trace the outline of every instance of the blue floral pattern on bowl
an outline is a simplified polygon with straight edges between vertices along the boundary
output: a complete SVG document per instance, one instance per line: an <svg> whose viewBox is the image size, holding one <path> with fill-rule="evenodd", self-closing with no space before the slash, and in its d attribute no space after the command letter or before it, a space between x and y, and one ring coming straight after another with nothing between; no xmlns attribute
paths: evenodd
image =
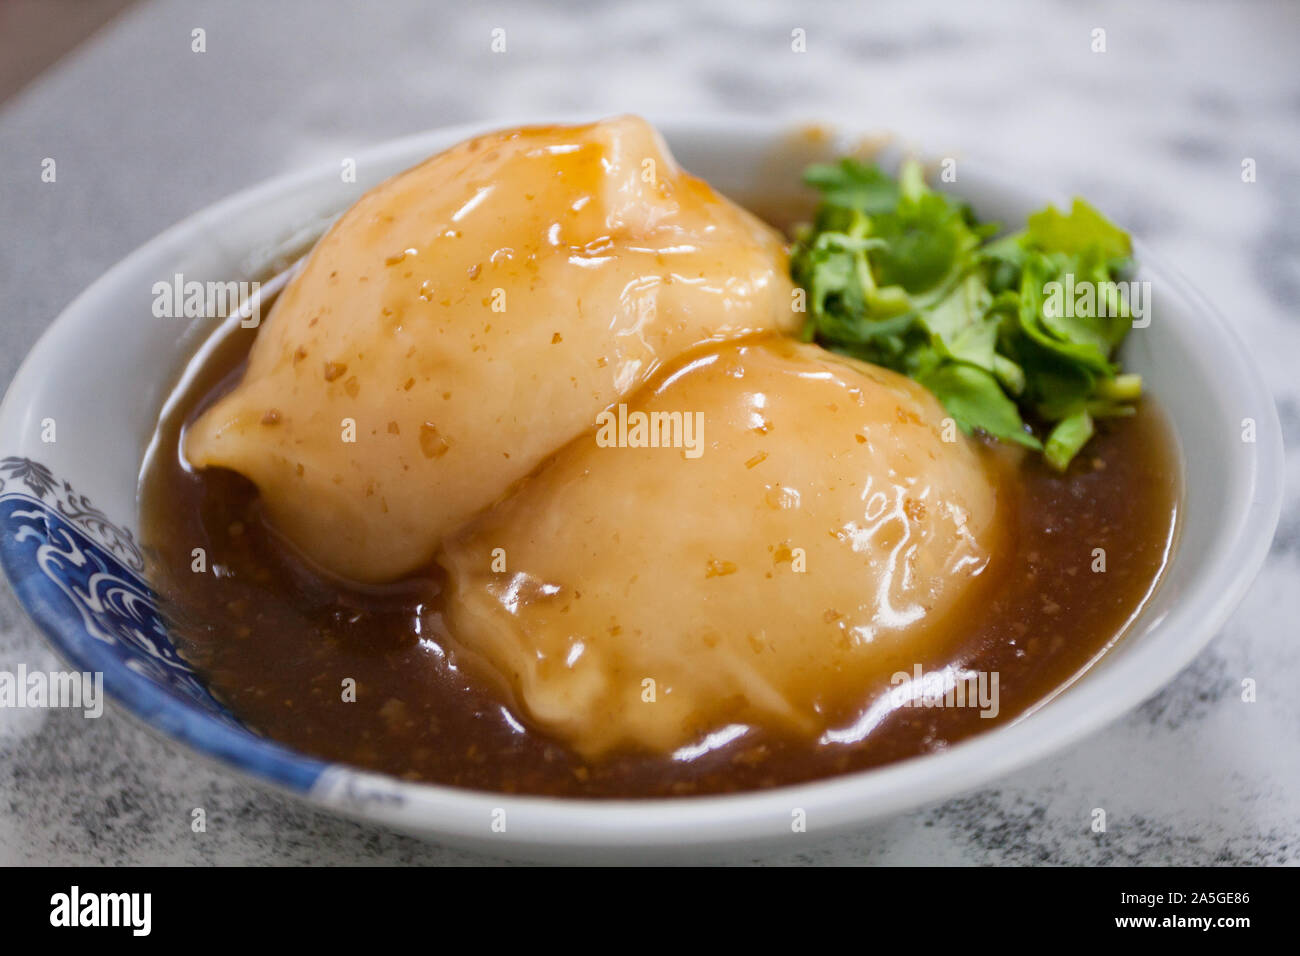
<svg viewBox="0 0 1300 956"><path fill-rule="evenodd" d="M213 696L172 643L155 595L143 577L145 558L132 532L114 523L66 481L57 480L48 467L25 457L0 458L0 560L21 602L67 660L79 670L103 673L105 688L145 721L294 789L308 790L328 765L287 750L248 730Z"/></svg>

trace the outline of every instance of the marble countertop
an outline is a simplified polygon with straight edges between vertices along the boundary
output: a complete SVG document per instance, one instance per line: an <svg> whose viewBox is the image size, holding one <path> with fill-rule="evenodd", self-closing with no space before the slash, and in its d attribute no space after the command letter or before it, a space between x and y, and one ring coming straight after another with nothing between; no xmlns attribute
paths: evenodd
<svg viewBox="0 0 1300 956"><path fill-rule="evenodd" d="M722 112L833 118L898 132L933 153L976 157L1088 196L1181 267L1237 324L1275 393L1288 444L1288 501L1269 561L1242 605L1205 651L1167 689L1103 733L985 789L863 829L834 843L762 861L812 863L1295 863L1300 849L1300 447L1300 7L1287 2L1031 4L703 3L684 0L618 4L491 2L471 4L240 2L139 4L0 109L0 388L53 317L105 269L165 227L228 193L264 178L409 132L463 121L571 114ZM479 858L383 830L338 820L237 781L111 712L96 722L62 711L0 710L0 863L476 863ZM56 667L56 662L6 587L0 585L0 669ZM1245 676L1258 680L1259 702L1243 705L1237 689ZM191 834L188 813L199 805L208 811L208 832ZM1107 808L1108 833L1088 829L1093 807ZM57 158L57 186L39 180L44 157ZM490 51L492 29L505 29L506 53ZM1242 183L1242 159L1256 160L1257 182ZM206 30L206 54L190 51L195 28ZM790 49L795 29L806 31L806 53ZM1105 29L1106 52L1092 51L1096 28Z"/></svg>

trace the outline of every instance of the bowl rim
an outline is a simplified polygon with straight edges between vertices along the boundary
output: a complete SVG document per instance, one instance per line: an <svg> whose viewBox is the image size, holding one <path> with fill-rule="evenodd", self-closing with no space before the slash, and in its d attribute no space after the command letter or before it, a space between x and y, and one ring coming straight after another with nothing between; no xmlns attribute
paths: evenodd
<svg viewBox="0 0 1300 956"><path fill-rule="evenodd" d="M105 681L106 696L148 729L260 784L272 786L344 815L426 834L479 843L505 838L508 844L581 848L756 843L789 835L792 808L804 810L810 831L832 832L969 790L1072 744L1122 716L1168 683L1216 634L1245 593L1266 558L1282 507L1284 462L1280 426L1274 401L1239 334L1191 283L1142 242L1136 243L1141 268L1176 288L1214 333L1218 371L1258 412L1255 452L1242 493L1251 501L1227 543L1191 581L1216 587L1192 587L1138 645L1108 666L1105 680L1096 674L1039 708L938 752L863 771L760 791L674 798L606 799L521 796L407 781L310 757L268 738L254 738L169 695L123 666L128 679ZM337 164L320 163L268 179L198 210L134 250L78 295L42 334L16 372L0 405L0 426L55 352L52 342L60 331L85 319L128 276L159 256L171 254L211 227L324 175L337 176ZM679 115L656 122L666 140L701 139L723 132L772 139L817 122L750 116ZM415 161L468 136L514 125L508 119L466 123L404 136L356 152L357 164ZM87 662L63 632L63 615L19 595L19 602L60 656L83 670ZM979 179L997 182L1012 194L1055 200L1057 195L1023 179L1016 183L981 169ZM512 819L508 835L490 833L487 823L499 809ZM3 564L11 583L19 581L18 568ZM837 131L854 130L850 124L830 122Z"/></svg>

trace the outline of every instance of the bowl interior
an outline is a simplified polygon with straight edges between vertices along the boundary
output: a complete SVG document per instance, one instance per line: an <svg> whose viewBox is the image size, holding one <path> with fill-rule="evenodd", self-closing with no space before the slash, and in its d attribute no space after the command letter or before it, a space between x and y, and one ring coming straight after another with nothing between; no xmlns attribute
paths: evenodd
<svg viewBox="0 0 1300 956"><path fill-rule="evenodd" d="M79 670L103 671L109 693L147 723L242 771L356 814L471 842L489 839L491 811L509 805L515 842L540 847L662 846L780 838L789 832L790 806L817 807L822 828L845 825L967 788L1077 738L1151 695L1196 653L1226 616L1262 561L1281 504L1280 432L1274 408L1238 341L1185 281L1139 244L1140 278L1152 281L1152 321L1129 337L1124 364L1140 374L1169 417L1181 448L1184 482L1180 535L1160 587L1119 644L1077 684L1035 713L939 754L856 775L767 793L638 804L510 798L407 783L329 765L249 733L211 697L172 648L142 578L135 538L137 477L157 416L184 365L218 320L154 317L154 285L178 275L198 281L263 280L302 249L368 187L476 130L460 127L391 143L358 157L357 182L344 182L336 164L261 185L195 215L136 252L75 301L42 339L19 371L0 410L0 558L22 602L59 651ZM846 136L808 135L776 123L700 120L659 124L681 164L732 196L767 209L807 202L797 176L805 162L852 147ZM1017 226L1032 209L1063 197L961 166L952 186L985 217ZM898 155L887 145L879 155L888 166Z"/></svg>

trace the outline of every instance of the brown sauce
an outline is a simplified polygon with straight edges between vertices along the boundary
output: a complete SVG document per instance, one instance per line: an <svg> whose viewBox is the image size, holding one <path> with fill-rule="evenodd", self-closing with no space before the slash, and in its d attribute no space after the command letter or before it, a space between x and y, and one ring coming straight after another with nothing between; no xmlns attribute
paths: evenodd
<svg viewBox="0 0 1300 956"><path fill-rule="evenodd" d="M1014 544L996 581L956 617L963 631L952 659L920 662L928 673L949 665L998 674L998 716L987 720L976 707L895 708L859 741L821 745L752 731L734 742L688 760L628 753L590 764L507 709L492 691L467 679L448 654L435 571L385 588L361 590L328 579L305 565L265 524L255 487L232 471L188 469L179 452L184 425L237 381L255 332L237 329L215 349L159 425L156 450L141 476L141 528L150 561L149 574L170 622L173 639L220 699L251 728L306 753L416 780L501 792L600 797L719 793L783 785L873 767L936 750L1017 717L1067 686L1112 646L1152 591L1173 541L1178 493L1177 456L1164 418L1147 398L1132 419L1100 423L1098 434L1064 477L1053 474L1033 456L1021 467L1012 511ZM342 700L348 677L356 683L355 702ZM1105 552L1105 573L1095 572L1097 548ZM194 550L202 548L205 570L196 572Z"/></svg>

